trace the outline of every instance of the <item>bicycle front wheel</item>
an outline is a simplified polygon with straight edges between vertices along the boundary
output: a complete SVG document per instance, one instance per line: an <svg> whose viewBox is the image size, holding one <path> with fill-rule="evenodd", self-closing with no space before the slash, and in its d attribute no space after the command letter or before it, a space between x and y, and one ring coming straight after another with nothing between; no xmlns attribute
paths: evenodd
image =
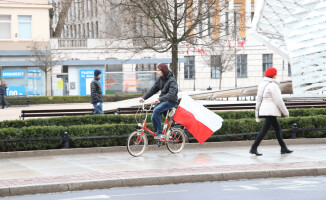
<svg viewBox="0 0 326 200"><path fill-rule="evenodd" d="M127 149L130 154L135 157L141 156L145 151L148 144L147 136L144 133L143 136L141 131L134 131L129 135L127 145Z"/></svg>
<svg viewBox="0 0 326 200"><path fill-rule="evenodd" d="M181 152L185 145L185 140L186 138L184 133L182 129L176 128L171 128L171 130L167 137L165 141L168 149L171 153L177 153Z"/></svg>

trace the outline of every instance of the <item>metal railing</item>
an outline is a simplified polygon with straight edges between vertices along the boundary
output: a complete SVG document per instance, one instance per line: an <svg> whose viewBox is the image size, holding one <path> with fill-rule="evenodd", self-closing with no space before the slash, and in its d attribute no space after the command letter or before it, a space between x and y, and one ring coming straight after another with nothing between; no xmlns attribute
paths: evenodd
<svg viewBox="0 0 326 200"><path fill-rule="evenodd" d="M58 39L58 47L61 48L83 48L87 47L87 39L71 39L67 38L69 39Z"/></svg>
<svg viewBox="0 0 326 200"><path fill-rule="evenodd" d="M70 137L68 132L64 132L62 136L60 137L48 137L28 138L16 138L4 139L0 139L0 142L17 142L26 141L55 140L62 140L63 144L63 148L69 148L70 146L70 141L73 140L102 139L121 138L125 138L129 136L129 134L121 135L110 135L94 136L74 137ZM326 128L298 128L297 124L295 122L290 129L282 129L282 132L291 132L291 139L295 139L297 136L297 132L299 131L303 131L314 130L312 131L321 130L326 130ZM209 138L231 137L234 137L252 135L256 135L260 132L252 132L250 133L239 133L233 134L217 135L213 135ZM190 137L187 139L195 139L192 137L187 136ZM269 133L274 131L275 130L270 130Z"/></svg>

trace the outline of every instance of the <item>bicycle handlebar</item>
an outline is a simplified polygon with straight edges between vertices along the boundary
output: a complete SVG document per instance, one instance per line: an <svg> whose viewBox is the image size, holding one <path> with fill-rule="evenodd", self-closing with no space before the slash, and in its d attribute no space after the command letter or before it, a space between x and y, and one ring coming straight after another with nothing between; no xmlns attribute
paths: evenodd
<svg viewBox="0 0 326 200"><path fill-rule="evenodd" d="M146 112L148 112L152 109L153 105L151 102L149 109L145 109L145 104L143 100L142 105L142 110Z"/></svg>

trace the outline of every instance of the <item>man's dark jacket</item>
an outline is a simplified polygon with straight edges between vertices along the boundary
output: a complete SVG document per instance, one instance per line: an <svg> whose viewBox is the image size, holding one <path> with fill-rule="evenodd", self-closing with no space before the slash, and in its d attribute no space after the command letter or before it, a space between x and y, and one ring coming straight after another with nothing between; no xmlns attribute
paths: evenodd
<svg viewBox="0 0 326 200"><path fill-rule="evenodd" d="M98 78L94 78L91 83L91 103L93 104L97 104L95 103L101 102L101 103L103 102L102 97L102 92L100 83Z"/></svg>
<svg viewBox="0 0 326 200"><path fill-rule="evenodd" d="M142 98L146 100L161 90L161 93L158 100L161 102L168 101L172 102L176 104L178 103L178 95L177 97L178 91L178 87L177 82L172 73L170 71L166 77L164 76L160 77L157 79L152 87Z"/></svg>

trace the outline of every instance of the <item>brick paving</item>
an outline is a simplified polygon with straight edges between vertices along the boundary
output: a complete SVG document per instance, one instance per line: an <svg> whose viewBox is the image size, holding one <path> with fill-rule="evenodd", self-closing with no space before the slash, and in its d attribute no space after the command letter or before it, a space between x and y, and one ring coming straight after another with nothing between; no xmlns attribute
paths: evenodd
<svg viewBox="0 0 326 200"><path fill-rule="evenodd" d="M314 162L305 162L283 163L274 163L252 164L229 165L217 166L189 167L180 169L180 168L159 169L124 171L120 172L98 173L81 174L60 176L54 176L34 178L24 178L12 179L0 180L0 187L12 187L32 185L53 184L62 183L83 182L88 181L107 180L131 178L135 178L172 176L216 173L235 172L276 170L297 169L307 169L326 168L326 161L316 161Z"/></svg>

